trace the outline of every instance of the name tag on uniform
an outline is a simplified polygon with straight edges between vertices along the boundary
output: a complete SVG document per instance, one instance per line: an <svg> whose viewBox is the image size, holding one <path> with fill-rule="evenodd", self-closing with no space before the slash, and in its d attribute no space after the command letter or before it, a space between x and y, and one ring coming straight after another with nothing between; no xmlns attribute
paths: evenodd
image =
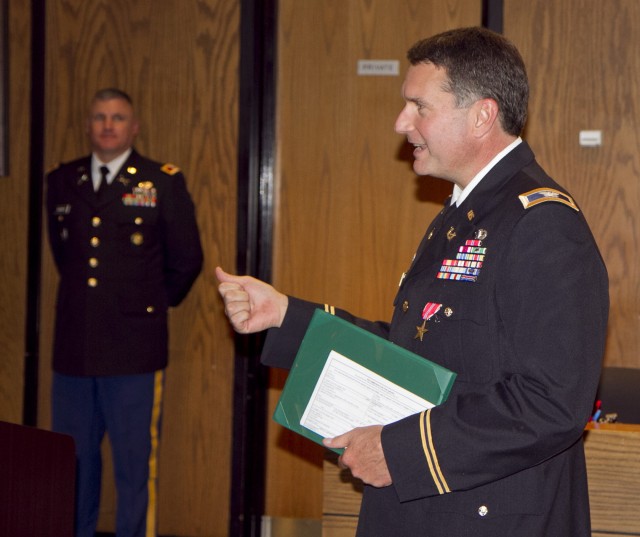
<svg viewBox="0 0 640 537"><path fill-rule="evenodd" d="M56 215L66 215L70 214L71 209L71 205L69 204L65 204L61 205L57 205L55 208L54 213Z"/></svg>

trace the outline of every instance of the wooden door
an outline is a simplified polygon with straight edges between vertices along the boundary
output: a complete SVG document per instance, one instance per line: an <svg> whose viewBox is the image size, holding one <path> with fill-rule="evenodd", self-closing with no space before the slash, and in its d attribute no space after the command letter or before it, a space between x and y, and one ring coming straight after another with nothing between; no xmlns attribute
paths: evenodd
<svg viewBox="0 0 640 537"><path fill-rule="evenodd" d="M581 207L594 233L609 272L611 305L605 365L640 368L640 266L638 259L640 248L640 96L640 40L635 23L640 20L640 3L634 0L567 0L562 2L505 0L505 34L513 40L521 51L529 72L531 90L530 113L525 134L540 162L553 177L570 190ZM602 132L602 146L584 147L579 144L579 134L585 130L597 130Z"/></svg>
<svg viewBox="0 0 640 537"><path fill-rule="evenodd" d="M0 250L2 254L0 258L0 420L20 424L23 416L23 398L25 371L25 357L31 361L34 356L26 356L25 341L27 286L27 273L29 225L30 123L30 94L31 78L29 70L30 59L29 48L31 40L31 4L14 0L5 0L0 8L0 23L6 32L6 54L0 61L7 86L2 92L3 103L8 105L6 112L6 122L0 126L5 132L8 168L0 178Z"/></svg>
<svg viewBox="0 0 640 537"><path fill-rule="evenodd" d="M480 24L481 2L476 0L439 1L383 0L279 0L277 125L278 170L273 281L282 291L322 303L330 303L369 318L390 320L393 300L401 274L406 270L425 229L451 191L451 184L433 179L417 179L411 168L411 153L403 138L394 132L394 121L402 107L401 86L406 66L406 51L415 41L451 27ZM266 511L270 516L321 518L322 505L322 448L271 423L269 434ZM358 60L398 61L398 74L393 76L358 76ZM273 370L270 400L273 408L286 374Z"/></svg>
<svg viewBox="0 0 640 537"><path fill-rule="evenodd" d="M90 98L99 87L123 87L132 97L141 122L141 132L135 147L154 160L171 161L183 170L195 207L206 261L202 272L184 303L170 313L170 355L166 379L158 474L159 535L224 536L228 533L234 345L212 274L217 263L232 268L235 258L236 202L236 162L240 0L189 0L137 1L53 0L47 3L46 144L45 164L49 166L89 153L83 126ZM50 362L54 305L57 276L46 243L43 268L40 413L42 427L49 424ZM115 497L111 466L106 444L99 531L112 531L114 527Z"/></svg>

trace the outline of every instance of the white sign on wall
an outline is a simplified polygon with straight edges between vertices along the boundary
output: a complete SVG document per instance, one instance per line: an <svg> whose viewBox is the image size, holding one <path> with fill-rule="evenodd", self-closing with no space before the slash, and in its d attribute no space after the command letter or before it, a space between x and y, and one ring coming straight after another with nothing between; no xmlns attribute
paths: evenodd
<svg viewBox="0 0 640 537"><path fill-rule="evenodd" d="M358 60L357 69L357 74L360 76L399 76L399 60Z"/></svg>

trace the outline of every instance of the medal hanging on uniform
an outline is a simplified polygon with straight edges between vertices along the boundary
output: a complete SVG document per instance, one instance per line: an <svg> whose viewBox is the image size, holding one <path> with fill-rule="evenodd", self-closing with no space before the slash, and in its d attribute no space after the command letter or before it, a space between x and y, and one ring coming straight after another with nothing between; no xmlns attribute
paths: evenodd
<svg viewBox="0 0 640 537"><path fill-rule="evenodd" d="M417 332L414 338L423 341L423 336L428 330L426 327L426 322L432 317L441 309L442 305L437 303L428 302L423 309L422 314L423 323L419 326L416 326Z"/></svg>

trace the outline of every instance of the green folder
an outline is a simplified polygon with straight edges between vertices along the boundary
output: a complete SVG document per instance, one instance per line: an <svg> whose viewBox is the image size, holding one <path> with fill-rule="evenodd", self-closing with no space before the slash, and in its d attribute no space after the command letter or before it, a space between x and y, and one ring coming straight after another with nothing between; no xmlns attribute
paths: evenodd
<svg viewBox="0 0 640 537"><path fill-rule="evenodd" d="M389 416L404 412L398 419L444 402L449 394L456 376L453 372L334 315L316 309L309 325L287 379L273 416L274 421L322 445L323 436L316 431L329 431L330 427L339 428L333 421L356 426L371 424L383 413L388 421ZM311 423L315 431L300 422ZM424 406L416 396L429 403ZM333 422L325 428L325 421Z"/></svg>

